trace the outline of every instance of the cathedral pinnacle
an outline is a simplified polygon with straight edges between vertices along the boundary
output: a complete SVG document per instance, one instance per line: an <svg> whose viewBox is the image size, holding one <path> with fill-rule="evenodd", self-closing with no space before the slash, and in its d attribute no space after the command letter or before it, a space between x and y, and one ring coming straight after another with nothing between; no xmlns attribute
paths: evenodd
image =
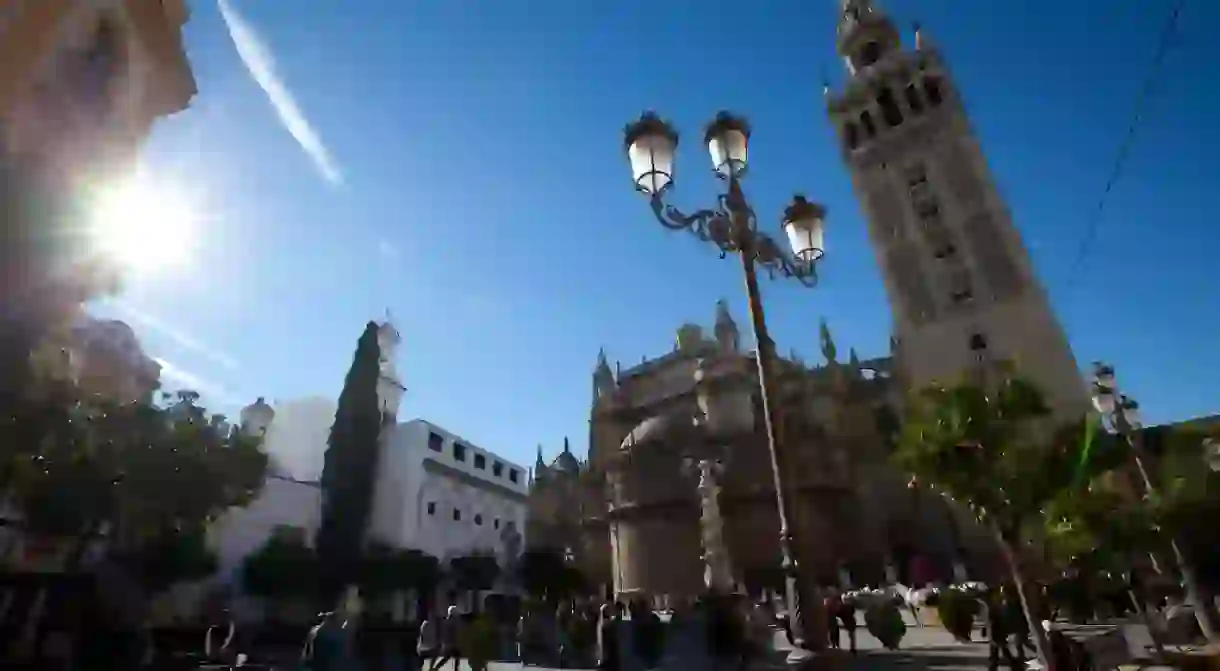
<svg viewBox="0 0 1220 671"><path fill-rule="evenodd" d="M729 311L728 304L725 299L720 299L717 303L716 318L714 328L714 335L721 348L726 351L735 352L740 349L740 336L738 328Z"/></svg>
<svg viewBox="0 0 1220 671"><path fill-rule="evenodd" d="M537 448L537 452L535 468L540 471L545 467L545 463L543 459L543 454L542 445L538 444Z"/></svg>
<svg viewBox="0 0 1220 671"><path fill-rule="evenodd" d="M836 361L836 357L837 351L827 321L823 318L820 322L820 333L821 351L828 364Z"/></svg>

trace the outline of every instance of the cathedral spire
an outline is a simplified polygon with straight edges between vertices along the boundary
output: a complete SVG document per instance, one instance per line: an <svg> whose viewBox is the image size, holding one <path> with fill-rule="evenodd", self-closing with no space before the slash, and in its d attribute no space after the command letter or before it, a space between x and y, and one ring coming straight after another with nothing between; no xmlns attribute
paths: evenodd
<svg viewBox="0 0 1220 671"><path fill-rule="evenodd" d="M738 328L729 311L728 304L725 299L721 299L717 301L716 318L714 328L714 335L721 349L727 352L737 352L740 347L740 336Z"/></svg>
<svg viewBox="0 0 1220 671"><path fill-rule="evenodd" d="M827 362L828 363L835 363L837 351L827 321L823 318L820 322L820 328L819 326L820 335L821 351Z"/></svg>
<svg viewBox="0 0 1220 671"><path fill-rule="evenodd" d="M537 447L537 453L535 467L536 471L540 471L545 468L545 463L543 459L543 449L541 444L539 443Z"/></svg>
<svg viewBox="0 0 1220 671"><path fill-rule="evenodd" d="M563 443L563 449L562 454L571 454L569 438L565 435Z"/></svg>

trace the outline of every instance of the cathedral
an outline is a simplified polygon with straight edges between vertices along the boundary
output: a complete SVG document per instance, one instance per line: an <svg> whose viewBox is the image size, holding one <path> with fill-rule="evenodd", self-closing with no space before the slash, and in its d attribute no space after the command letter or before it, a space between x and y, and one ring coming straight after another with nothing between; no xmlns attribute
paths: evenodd
<svg viewBox="0 0 1220 671"><path fill-rule="evenodd" d="M1058 416L1077 416L1087 408L1087 393L1068 342L1033 271L1032 262L996 186L942 56L918 31L909 49L891 19L869 0L842 0L836 45L849 74L841 90L826 89L826 107L869 227L869 236L888 296L895 327L889 354L879 357L841 356L825 322L817 335L823 361L811 365L795 355L777 361L771 401L778 406L781 460L794 501L797 560L824 585L987 577L1000 565L993 541L965 513L914 487L888 461L906 392L930 383L970 377L984 382L1003 363L1011 362L1041 386ZM690 323L679 330L674 351L623 371L601 354L594 369L588 459L581 463L567 447L547 466L540 451L533 478L527 539L531 545L563 551L590 579L612 585L616 594L693 595L703 590L707 538L696 490L704 487L690 464L713 459L718 465L719 533L734 582L752 592L781 587L778 513L753 351L743 350L737 324L722 301L710 334ZM711 422L708 398L743 399Z"/></svg>

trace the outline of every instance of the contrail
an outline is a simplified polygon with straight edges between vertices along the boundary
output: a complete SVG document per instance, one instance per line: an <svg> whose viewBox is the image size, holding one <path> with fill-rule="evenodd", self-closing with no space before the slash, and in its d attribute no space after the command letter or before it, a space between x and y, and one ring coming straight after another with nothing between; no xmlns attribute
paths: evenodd
<svg viewBox="0 0 1220 671"><path fill-rule="evenodd" d="M341 171L319 135L307 119L287 85L277 71L274 57L270 49L251 24L235 11L228 0L218 0L219 9L238 54L249 73L255 81L264 91L281 122L313 162L326 180L332 184L340 186L343 182Z"/></svg>

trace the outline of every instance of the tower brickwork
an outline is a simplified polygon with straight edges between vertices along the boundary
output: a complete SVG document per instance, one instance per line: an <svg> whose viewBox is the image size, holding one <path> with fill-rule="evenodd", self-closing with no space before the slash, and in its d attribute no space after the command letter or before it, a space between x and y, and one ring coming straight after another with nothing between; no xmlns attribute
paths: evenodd
<svg viewBox="0 0 1220 671"><path fill-rule="evenodd" d="M905 49L894 23L868 0L843 0L838 30L837 48L850 74L843 91L827 91L827 107L868 223L870 237L890 301L905 382L915 388L934 382L951 382L965 375L983 376L1005 361L1040 385L1057 415L1073 415L1088 408L1085 388L1067 340L1037 279L1030 257L988 167L962 101L940 53L917 35L915 49Z"/></svg>

